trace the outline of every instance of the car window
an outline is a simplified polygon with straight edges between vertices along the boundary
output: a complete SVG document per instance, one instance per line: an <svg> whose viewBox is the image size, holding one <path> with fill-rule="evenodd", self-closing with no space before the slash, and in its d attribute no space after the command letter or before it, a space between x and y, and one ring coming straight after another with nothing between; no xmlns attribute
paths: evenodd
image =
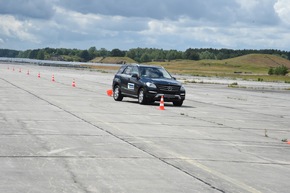
<svg viewBox="0 0 290 193"><path fill-rule="evenodd" d="M132 70L131 75L134 74L138 74L139 75L138 69L137 66L134 66Z"/></svg>
<svg viewBox="0 0 290 193"><path fill-rule="evenodd" d="M124 73L123 72L126 67L127 66L121 66L117 73L118 74Z"/></svg>
<svg viewBox="0 0 290 193"><path fill-rule="evenodd" d="M164 68L160 68L158 69L160 73L161 73L163 78L166 78L171 79L172 77Z"/></svg>
<svg viewBox="0 0 290 193"><path fill-rule="evenodd" d="M132 71L132 66L126 66L128 67L124 70L123 74L130 75Z"/></svg>
<svg viewBox="0 0 290 193"><path fill-rule="evenodd" d="M144 77L153 78L165 78L170 79L172 78L170 74L164 69L163 68L149 67L141 67L140 70L140 75Z"/></svg>
<svg viewBox="0 0 290 193"><path fill-rule="evenodd" d="M147 74L149 72L148 76L150 76L152 78L162 78L162 74L160 73L158 69L154 68L151 68L147 70Z"/></svg>

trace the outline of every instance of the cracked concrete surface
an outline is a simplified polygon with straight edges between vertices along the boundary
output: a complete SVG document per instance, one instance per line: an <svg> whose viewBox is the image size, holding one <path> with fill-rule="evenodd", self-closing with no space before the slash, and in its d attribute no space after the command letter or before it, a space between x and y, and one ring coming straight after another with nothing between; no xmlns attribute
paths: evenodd
<svg viewBox="0 0 290 193"><path fill-rule="evenodd" d="M158 111L158 103L151 105L140 105L133 99L126 98L121 102L116 102L110 97L106 96L106 90L111 88L113 73L102 73L94 71L27 65L14 65L15 69L19 68L30 71L30 75L7 69L8 64L0 64L0 173L0 192L14 193L21 192L164 192L288 192L290 177L290 146L281 140L290 138L290 115L289 106L290 91L273 90L273 86L264 90L246 89L233 89L221 84L186 84L187 98L182 107L175 107L165 102L165 111ZM70 85L74 78L76 82L76 88ZM41 72L41 78L37 78L37 72ZM56 81L50 81L53 73Z"/></svg>

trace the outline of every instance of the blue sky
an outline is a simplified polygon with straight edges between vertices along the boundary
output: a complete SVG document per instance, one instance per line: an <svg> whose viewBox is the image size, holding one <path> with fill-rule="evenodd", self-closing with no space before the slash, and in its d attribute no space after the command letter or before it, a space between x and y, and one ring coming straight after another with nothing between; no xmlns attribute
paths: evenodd
<svg viewBox="0 0 290 193"><path fill-rule="evenodd" d="M277 49L290 51L290 5L289 0L21 0L0 0L0 48L23 50L49 47L56 48L70 48L87 49L94 46L98 49L103 48L110 50L116 48L127 50L131 48L161 48L166 50L173 49L184 51L188 48L215 48L244 49Z"/></svg>

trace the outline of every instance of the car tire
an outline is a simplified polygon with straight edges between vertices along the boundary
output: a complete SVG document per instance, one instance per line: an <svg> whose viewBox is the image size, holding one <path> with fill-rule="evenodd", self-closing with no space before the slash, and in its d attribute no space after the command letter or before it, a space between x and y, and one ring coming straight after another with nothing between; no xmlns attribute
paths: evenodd
<svg viewBox="0 0 290 193"><path fill-rule="evenodd" d="M173 105L176 106L182 106L183 102L183 100L179 101L177 101L173 102Z"/></svg>
<svg viewBox="0 0 290 193"><path fill-rule="evenodd" d="M121 90L119 85L115 85L113 95L114 100L117 101L122 101L123 97L122 93L121 95Z"/></svg>
<svg viewBox="0 0 290 193"><path fill-rule="evenodd" d="M147 101L144 88L141 88L139 91L138 96L138 100L139 104L147 104Z"/></svg>

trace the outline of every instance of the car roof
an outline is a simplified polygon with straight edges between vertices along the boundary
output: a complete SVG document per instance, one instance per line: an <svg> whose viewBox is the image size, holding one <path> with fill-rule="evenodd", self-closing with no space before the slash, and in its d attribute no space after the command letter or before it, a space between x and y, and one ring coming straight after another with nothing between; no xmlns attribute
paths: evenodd
<svg viewBox="0 0 290 193"><path fill-rule="evenodd" d="M138 64L127 64L124 66L131 66L129 65L134 66L147 67L161 68L164 68L162 66L154 65Z"/></svg>

